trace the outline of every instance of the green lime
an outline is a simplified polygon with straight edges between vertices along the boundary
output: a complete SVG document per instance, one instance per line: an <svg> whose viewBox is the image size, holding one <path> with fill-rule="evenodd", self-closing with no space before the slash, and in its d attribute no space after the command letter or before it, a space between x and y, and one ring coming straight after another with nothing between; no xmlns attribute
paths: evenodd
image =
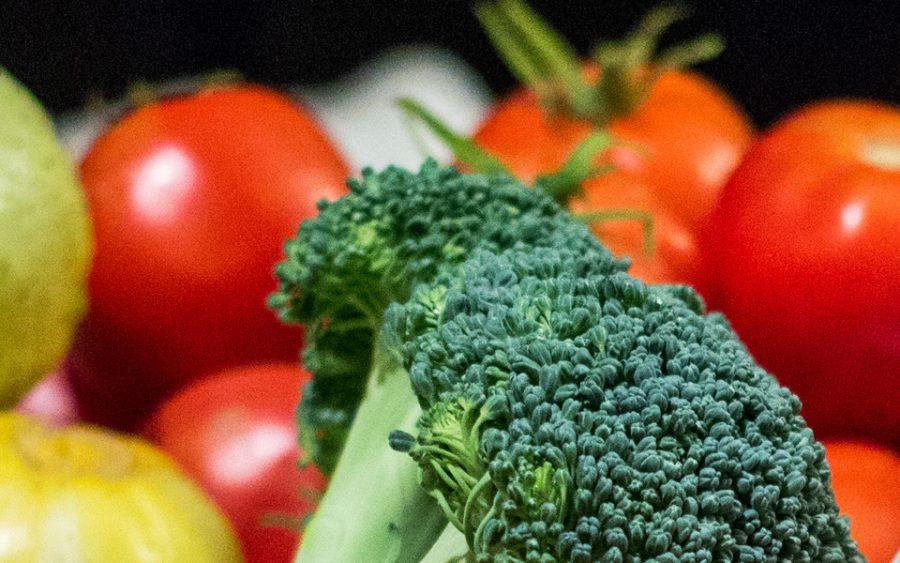
<svg viewBox="0 0 900 563"><path fill-rule="evenodd" d="M53 368L68 349L74 329L86 306L86 281L91 255L91 236L84 198L72 160L58 143L49 117L32 94L4 69L0 68L0 408L10 407L45 373Z"/></svg>

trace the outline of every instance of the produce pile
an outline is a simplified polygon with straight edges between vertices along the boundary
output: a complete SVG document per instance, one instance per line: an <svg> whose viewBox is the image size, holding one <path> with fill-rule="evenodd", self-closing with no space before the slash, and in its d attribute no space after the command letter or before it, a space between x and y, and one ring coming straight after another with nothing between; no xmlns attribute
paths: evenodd
<svg viewBox="0 0 900 563"><path fill-rule="evenodd" d="M137 102L115 122L91 125L102 130L76 164L57 140L50 118L26 88L0 67L0 404L0 553L1 561L536 561L892 561L900 552L900 332L900 109L874 101L827 100L799 109L760 134L722 89L688 67L718 55L723 43L712 33L674 46L660 46L663 33L685 15L678 7L653 10L629 35L582 57L521 0L500 0L475 10L486 34L523 86L494 104L473 131L458 133L430 103L409 97L396 103L397 129L441 146L456 162L356 169L362 137L338 146L311 110L268 87L236 82L199 85L186 93ZM371 158L382 163L392 144L383 142Z"/></svg>
<svg viewBox="0 0 900 563"><path fill-rule="evenodd" d="M426 163L418 175L393 168L351 184L351 194L321 209L320 216L303 224L278 271L282 288L273 301L285 318L311 326L306 357L316 369L305 409L316 414L304 422L316 427L325 414L347 406L346 396L334 396L335 379L365 379L366 394L346 438L343 453L299 552L298 561L345 561L435 558L429 551L446 520L465 536L452 554L441 549L442 558L467 553L477 561L623 560L629 554L663 561L784 558L842 562L856 555L846 519L840 518L829 487L820 478L827 473L823 449L798 415L799 401L754 364L720 316L701 317L702 301L687 286L648 286L626 273L627 263L615 259L588 231L544 194L507 180L464 175ZM326 369L334 365L360 365L334 342L347 338L369 349L371 375ZM420 471L379 440L389 431L391 448L411 454ZM326 434L328 448L342 440Z"/></svg>

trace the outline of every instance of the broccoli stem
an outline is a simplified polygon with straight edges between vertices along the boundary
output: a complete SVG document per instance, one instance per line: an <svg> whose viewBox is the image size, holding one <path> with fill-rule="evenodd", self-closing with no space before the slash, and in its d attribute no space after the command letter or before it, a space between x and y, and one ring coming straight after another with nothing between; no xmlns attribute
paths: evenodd
<svg viewBox="0 0 900 563"><path fill-rule="evenodd" d="M470 555L468 545L465 536L455 527L451 524L448 524L429 552L423 557L420 563L451 563L467 561Z"/></svg>
<svg viewBox="0 0 900 563"><path fill-rule="evenodd" d="M375 359L366 394L358 410L337 466L325 495L304 534L303 542L295 560L298 563L327 561L331 563L386 562L417 562L427 553L446 526L447 520L439 506L418 484L416 463L408 456L388 448L388 434L398 428L413 432L421 410L411 388L408 373L386 352L376 345Z"/></svg>

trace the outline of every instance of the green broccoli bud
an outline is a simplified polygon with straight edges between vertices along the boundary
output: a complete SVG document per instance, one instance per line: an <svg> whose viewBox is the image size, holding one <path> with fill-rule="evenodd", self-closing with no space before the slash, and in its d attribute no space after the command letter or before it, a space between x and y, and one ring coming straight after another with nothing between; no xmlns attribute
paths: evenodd
<svg viewBox="0 0 900 563"><path fill-rule="evenodd" d="M452 524L462 531L476 561L732 561L807 560L844 562L858 555L831 493L823 450L799 415L800 401L755 364L721 315L699 315L700 300L688 288L651 287L607 266L605 254L561 247L516 249L500 253L477 252L446 292L440 321L418 330L422 292L415 292L407 305L392 307L387 329L392 330L423 410L417 441L392 442L421 465L421 484L431 495L449 500L439 503ZM459 425L434 424L452 411L460 421L472 420L471 409L447 406L486 404L496 404L481 424L466 427L465 440L478 442L475 459L431 453L432 446L457 439ZM453 479L432 478L450 471ZM477 499L470 484L477 480Z"/></svg>

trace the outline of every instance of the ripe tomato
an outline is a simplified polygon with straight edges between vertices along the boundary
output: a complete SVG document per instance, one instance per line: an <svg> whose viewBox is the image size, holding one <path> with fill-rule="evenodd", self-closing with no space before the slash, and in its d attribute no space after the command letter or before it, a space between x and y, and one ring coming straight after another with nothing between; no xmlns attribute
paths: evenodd
<svg viewBox="0 0 900 563"><path fill-rule="evenodd" d="M862 443L844 442L825 442L826 456L831 470L832 482L837 502L842 512L850 517L851 535L857 542L861 551L871 563L889 563L900 551L900 456L887 449Z"/></svg>
<svg viewBox="0 0 900 563"><path fill-rule="evenodd" d="M695 232L661 203L652 187L627 173L618 163L618 168L607 176L585 182L583 196L570 199L569 208L573 213L585 213L613 209L631 209L646 212L652 217L653 248L648 253L644 245L645 238L644 227L639 221L623 219L595 223L591 228L596 235L616 256L629 256L632 260L631 274L649 283L692 283L696 278L699 254ZM628 149L611 151L611 158L628 161L633 160L627 153Z"/></svg>
<svg viewBox="0 0 900 563"><path fill-rule="evenodd" d="M751 140L752 127L735 103L712 83L685 68L718 55L723 42L713 33L656 52L661 36L670 26L689 15L680 5L664 5L649 11L625 39L600 42L589 61L580 60L572 46L522 0L480 4L475 12L497 51L528 88L515 92L497 105L475 135L473 140L519 178L531 183L537 176L556 172L590 133L600 128L610 133L618 146L602 155L600 164L612 165L612 171L581 182L581 190L554 191L554 197L578 213L618 212L619 218L593 223L595 234L617 255L628 255L634 262L632 273L648 282L694 283L698 259L696 238L721 189ZM635 212L653 219L653 251L647 254L645 226L634 220ZM631 218L623 218L622 210L631 212Z"/></svg>
<svg viewBox="0 0 900 563"><path fill-rule="evenodd" d="M237 542L226 520L165 454L142 440L84 426L53 429L25 416L8 412L0 415L0 561L181 561L224 563L242 561Z"/></svg>
<svg viewBox="0 0 900 563"><path fill-rule="evenodd" d="M247 562L290 562L298 544L298 529L304 517L313 511L317 497L325 487L324 477L314 466L298 468L299 451L295 429L295 410L299 401L300 387L309 377L295 365L275 364L244 367L218 373L183 390L164 403L148 421L145 434L173 456L219 506L236 528Z"/></svg>
<svg viewBox="0 0 900 563"><path fill-rule="evenodd" d="M681 71L664 72L653 86L647 98L629 115L613 118L608 127L618 146L605 156L616 167L610 172L588 180L583 185L583 195L570 200L570 208L576 212L612 209L638 209L654 217L654 253L648 257L643 255L641 224L625 221L605 222L594 226L595 233L617 255L627 255L635 261L635 272L647 282L693 282L698 259L697 237L700 225L712 208L722 187L749 144L752 134L751 126L735 104L711 83L697 74ZM532 92L521 90L500 102L474 135L476 143L494 155L518 177L530 182L539 175L556 171L593 126L588 122L546 113Z"/></svg>
<svg viewBox="0 0 900 563"><path fill-rule="evenodd" d="M526 86L514 92L494 107L471 140L459 136L437 117L411 99L399 102L409 116L419 120L453 149L461 169L495 173L499 168L530 184L541 178L540 186L575 213L604 217L593 222L593 231L615 254L633 259L632 273L651 283L694 283L699 260L697 237L724 184L754 136L749 121L733 101L711 82L682 68L717 55L722 43L712 33L654 55L661 34L672 24L687 15L679 6L663 6L648 13L630 36L622 40L601 42L591 61L580 60L572 46L522 0L479 4L476 13L499 55ZM616 146L604 148L600 131L610 134ZM646 218L652 219L652 231L647 233ZM652 242L649 254L646 247L648 233ZM605 148L594 161L592 152ZM594 167L612 169L603 174Z"/></svg>
<svg viewBox="0 0 900 563"><path fill-rule="evenodd" d="M805 417L819 436L854 435L900 445L900 420L897 416L900 392L900 252L900 110L868 102L834 101L808 107L780 122L752 148L728 184L712 217L704 246L709 304L724 311L757 359L803 400Z"/></svg>
<svg viewBox="0 0 900 563"><path fill-rule="evenodd" d="M80 166L96 236L96 253L90 281L91 308L79 332L69 361L73 382L86 414L92 421L131 427L165 395L216 369L248 362L294 359L302 333L282 325L265 307L266 295L274 289L273 266L281 257L283 242L293 234L301 220L315 215L317 200L341 197L348 168L314 120L283 96L260 87L244 86L206 91L145 106L128 115L97 141Z"/></svg>

